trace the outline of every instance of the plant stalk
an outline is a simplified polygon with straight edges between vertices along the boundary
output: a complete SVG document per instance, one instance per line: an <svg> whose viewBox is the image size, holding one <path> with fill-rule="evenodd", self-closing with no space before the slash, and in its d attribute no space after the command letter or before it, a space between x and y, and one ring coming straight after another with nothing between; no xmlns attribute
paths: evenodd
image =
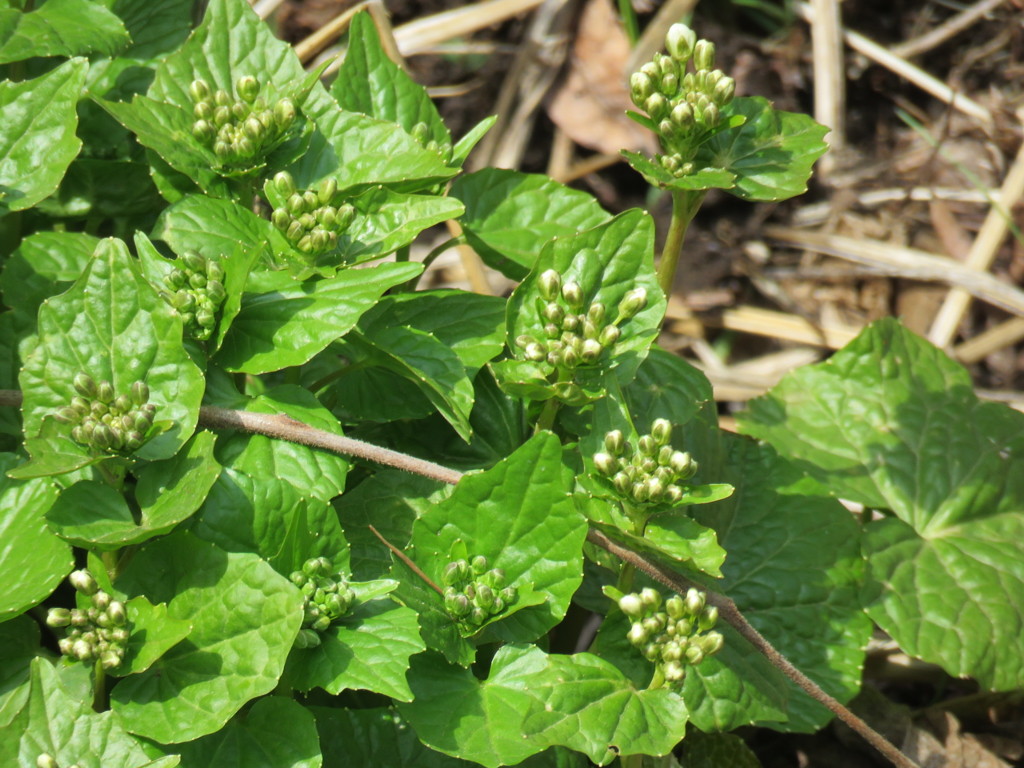
<svg viewBox="0 0 1024 768"><path fill-rule="evenodd" d="M672 190L672 213L670 225L657 269L657 280L667 299L672 293L676 271L681 255L683 245L688 227L706 195L706 191Z"/></svg>

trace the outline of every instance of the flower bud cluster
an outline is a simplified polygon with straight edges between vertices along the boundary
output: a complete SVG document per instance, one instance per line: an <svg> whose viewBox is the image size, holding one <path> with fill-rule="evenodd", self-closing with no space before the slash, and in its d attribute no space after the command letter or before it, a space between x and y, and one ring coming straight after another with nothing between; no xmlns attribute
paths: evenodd
<svg viewBox="0 0 1024 768"><path fill-rule="evenodd" d="M58 642L62 654L76 660L85 662L98 661L105 670L121 665L130 633L125 604L112 599L108 593L99 589L96 580L88 570L82 569L71 573L68 579L78 592L89 597L92 605L86 609L50 608L46 622L51 627L68 627L67 635Z"/></svg>
<svg viewBox="0 0 1024 768"><path fill-rule="evenodd" d="M253 76L243 76L235 83L236 97L223 90L213 91L207 82L201 79L194 80L189 87L195 120L191 130L196 139L212 150L223 166L247 169L260 165L267 154L282 143L297 117L296 107L289 98L281 98L271 105L259 95L261 85Z"/></svg>
<svg viewBox="0 0 1024 768"><path fill-rule="evenodd" d="M55 759L49 753L41 753L36 760L36 764L37 768L61 768ZM69 768L79 768L78 764L76 763L67 767Z"/></svg>
<svg viewBox="0 0 1024 768"><path fill-rule="evenodd" d="M664 680L671 685L678 685L684 680L687 665L698 665L706 658L718 652L724 644L724 636L712 630L718 619L718 608L705 605L706 595L693 588L689 589L685 597L674 594L663 603L661 594L656 590L644 587L641 592L624 595L618 602L619 607L632 622L627 638L646 658L657 666Z"/></svg>
<svg viewBox="0 0 1024 768"><path fill-rule="evenodd" d="M563 282L562 277L555 269L548 269L538 277L539 296L536 308L544 325L542 339L525 334L516 338L515 343L526 360L543 363L570 374L578 367L596 365L607 350L612 350L622 334L620 326L641 311L647 305L647 293L643 286L630 290L618 304L616 319L610 319L606 305L597 301L587 304L580 284L571 280ZM569 379L555 385L556 389L563 388L565 392L555 392L560 399L572 399L571 387L580 388ZM589 253L585 250L578 253L578 258L588 259Z"/></svg>
<svg viewBox="0 0 1024 768"><path fill-rule="evenodd" d="M516 601L518 595L515 587L505 586L506 578L504 571L499 568L489 569L487 557L478 555L469 560L461 559L449 563L443 574L444 591L443 595L445 607L451 617L464 624L473 627L480 627L490 618L502 612Z"/></svg>
<svg viewBox="0 0 1024 768"><path fill-rule="evenodd" d="M207 258L193 251L186 251L180 258L181 266L173 269L165 278L166 291L162 292L163 297L180 313L187 333L194 339L205 340L211 336L216 326L216 315L226 297L224 285L225 272L218 260Z"/></svg>
<svg viewBox="0 0 1024 768"><path fill-rule="evenodd" d="M306 560L301 570L291 573L289 578L300 590L304 597L304 615L302 625L294 644L298 648L311 648L320 645L320 634L327 630L330 625L348 612L355 600L355 593L349 586L346 578L336 571L331 561L324 556Z"/></svg>
<svg viewBox="0 0 1024 768"><path fill-rule="evenodd" d="M112 383L103 380L97 384L93 378L81 371L74 378L72 383L78 394L72 398L70 405L59 408L54 415L58 420L72 424L71 438L83 446L107 452L132 452L142 446L153 423L156 406L148 402L150 390L144 381L136 381L131 386L129 394L116 395Z"/></svg>
<svg viewBox="0 0 1024 768"><path fill-rule="evenodd" d="M714 67L715 45L707 40L698 40L694 31L684 24L673 24L666 35L667 55L659 53L630 78L631 97L634 104L645 112L656 125L666 153L657 157L662 166L678 177L695 172L692 157L703 138L720 123L722 109L732 101L735 91L735 81ZM687 67L692 61L692 71Z"/></svg>
<svg viewBox="0 0 1024 768"><path fill-rule="evenodd" d="M417 123L412 127L411 132L412 137L422 146L427 150L432 152L439 153L443 150L450 147L444 147L435 140L429 137L430 133L429 125L423 121Z"/></svg>
<svg viewBox="0 0 1024 768"><path fill-rule="evenodd" d="M293 246L306 255L315 257L337 248L339 234L343 233L353 221L356 211L350 204L334 205L333 200L337 191L337 183L334 179L328 178L319 183L315 189L298 190L290 173L283 171L276 174L272 182L281 198L285 200L283 205L274 209L271 216L271 221Z"/></svg>
<svg viewBox="0 0 1024 768"><path fill-rule="evenodd" d="M600 474L610 479L615 489L623 499L638 503L674 503L682 499L684 492L680 484L697 474L698 465L689 453L676 450L670 446L672 426L668 419L654 419L651 433L640 436L635 446L627 441L620 430L611 431L605 435L605 450L594 454L593 463Z"/></svg>

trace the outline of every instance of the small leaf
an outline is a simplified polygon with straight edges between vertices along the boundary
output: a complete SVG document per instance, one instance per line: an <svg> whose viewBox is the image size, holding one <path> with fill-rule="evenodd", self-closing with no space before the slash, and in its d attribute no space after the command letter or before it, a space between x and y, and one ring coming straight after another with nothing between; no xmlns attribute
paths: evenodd
<svg viewBox="0 0 1024 768"><path fill-rule="evenodd" d="M5 471L17 465L18 459L12 454L0 453L0 509L6 510L0 517L0 582L5 586L0 593L0 621L5 621L35 605L47 597L70 571L74 563L70 547L54 535L46 526L44 515L57 497L59 491L50 482L42 479L15 480L8 477Z"/></svg>
<svg viewBox="0 0 1024 768"><path fill-rule="evenodd" d="M723 117L742 115L747 119L739 127L719 132L699 148L696 160L697 164L725 170L735 175L735 186L726 191L744 199L758 201L779 201L801 194L806 191L813 164L828 148L823 139L829 130L806 115L776 110L763 97L739 97L723 109Z"/></svg>
<svg viewBox="0 0 1024 768"><path fill-rule="evenodd" d="M314 648L293 650L285 674L288 684L303 692L319 686L333 695L347 689L366 690L386 695L401 701L412 701L412 696L406 678L410 657L427 649L420 635L415 612L385 597L366 601L361 600L351 611L320 634L320 644Z"/></svg>
<svg viewBox="0 0 1024 768"><path fill-rule="evenodd" d="M65 62L49 72L37 78L20 82L6 81L0 83L0 104L4 117L0 130L0 206L10 210L22 210L30 208L54 192L68 167L82 146L75 134L78 123L76 108L85 79L88 64L84 59L76 58Z"/></svg>
<svg viewBox="0 0 1024 768"><path fill-rule="evenodd" d="M0 9L0 65L32 58L60 56L67 57L93 53L111 56L129 44L129 36L120 19L104 6L85 0L48 0L46 4L31 12L26 13L10 8Z"/></svg>
<svg viewBox="0 0 1024 768"><path fill-rule="evenodd" d="M302 618L302 597L296 588L257 556L246 553L228 553L189 534L180 531L147 543L136 553L114 585L125 592L142 594L152 603L167 602L169 617L191 621L194 627L188 638L174 646L145 672L122 679L111 692L112 708L122 725L132 732L166 744L189 741L218 730L248 701L271 691L276 685Z"/></svg>
<svg viewBox="0 0 1024 768"><path fill-rule="evenodd" d="M571 236L582 230L594 227L611 218L592 196L557 183L548 177L492 168L458 177L452 184L451 195L466 204L466 213L460 221L468 241L486 263L513 279L522 279L535 265L538 253L546 243L556 236Z"/></svg>
<svg viewBox="0 0 1024 768"><path fill-rule="evenodd" d="M664 189L702 191L717 188L731 191L736 185L736 175L721 168L700 168L684 175L677 176L641 153L623 150L622 154L634 170L641 174L648 183L655 187Z"/></svg>
<svg viewBox="0 0 1024 768"><path fill-rule="evenodd" d="M421 264L387 263L370 268L344 271L329 279L300 282L285 273L277 273L261 293L248 293L243 296L241 309L223 343L217 361L229 371L260 373L302 364L353 328L362 314L374 304L387 289L417 275L422 269Z"/></svg>
<svg viewBox="0 0 1024 768"><path fill-rule="evenodd" d="M119 666L111 670L111 674L121 677L146 671L154 663L168 650L186 638L190 633L193 626L191 620L169 616L166 603L152 604L144 596L137 596L125 603L131 633L125 647L125 657Z"/></svg>
<svg viewBox="0 0 1024 768"><path fill-rule="evenodd" d="M399 712L410 722L420 739L433 749L490 767L516 763L551 746L560 745L582 752L599 765L610 763L617 754L665 755L683 738L687 717L683 699L664 688L640 691L612 665L590 654L549 655L534 646L505 645L495 654L486 680L478 680L471 671L453 668L433 654L414 657L410 677L415 699L410 704L399 704Z"/></svg>

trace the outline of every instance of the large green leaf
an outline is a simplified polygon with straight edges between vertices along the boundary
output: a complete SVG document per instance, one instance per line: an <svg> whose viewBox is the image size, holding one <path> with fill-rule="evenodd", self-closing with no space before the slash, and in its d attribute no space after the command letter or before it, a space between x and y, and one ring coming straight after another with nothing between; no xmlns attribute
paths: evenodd
<svg viewBox="0 0 1024 768"><path fill-rule="evenodd" d="M244 294L240 311L223 342L217 361L230 371L261 373L302 364L353 328L361 315L375 303L386 290L417 275L423 269L419 263L386 263L371 268L346 270L329 279L300 282L285 273L278 273L264 282L264 292Z"/></svg>
<svg viewBox="0 0 1024 768"><path fill-rule="evenodd" d="M1024 443L1024 416L1004 406L977 400L967 371L892 320L876 322L826 363L808 367L788 376L767 395L753 401L741 420L742 430L769 441L792 458L818 489L895 515L866 524L862 545L868 560L868 577L862 597L869 615L909 654L940 665L954 676L974 676L985 688L1009 690L1024 685L1024 473L1019 471Z"/></svg>
<svg viewBox="0 0 1024 768"><path fill-rule="evenodd" d="M146 59L174 50L188 35L192 27L192 16L193 0L163 0L157 4L147 0L113 0L112 9L122 20L131 37L131 44L125 55L138 59Z"/></svg>
<svg viewBox="0 0 1024 768"><path fill-rule="evenodd" d="M320 768L322 764L319 740L313 715L296 701L279 696L262 698L246 711L237 715L223 728L217 732L184 744L176 744L165 748L166 752L181 755L181 768L225 768L229 767L260 768Z"/></svg>
<svg viewBox="0 0 1024 768"><path fill-rule="evenodd" d="M192 632L193 624L189 619L170 616L166 603L152 604L144 596L136 596L125 602L131 633L125 647L125 655L121 664L109 673L120 677L144 672L168 650L183 640Z"/></svg>
<svg viewBox="0 0 1024 768"><path fill-rule="evenodd" d="M16 762L5 761L5 765L15 765L19 768L36 768L39 755L47 754L61 766L76 764L85 768L170 768L178 764L178 756L171 755L155 761L145 753L139 743L128 734L112 712L92 713L87 702L66 689L56 671L47 660L38 657L32 665L31 692L26 707L27 720L21 738Z"/></svg>
<svg viewBox="0 0 1024 768"><path fill-rule="evenodd" d="M320 634L320 644L313 648L293 650L285 672L285 681L302 692L318 687L335 695L346 689L361 689L383 694L401 701L412 701L412 696L406 678L410 657L425 650L426 646L420 636L415 612L394 602L388 597L360 601L360 592L378 585L396 586L394 582L378 581L351 585L359 602L351 611Z"/></svg>
<svg viewBox="0 0 1024 768"><path fill-rule="evenodd" d="M254 476L230 466L224 471L209 493L201 513L191 528L196 535L230 552L245 552L258 554L280 573L286 576L298 569L311 557L325 556L338 568L346 569L348 557L347 544L333 508L323 500L305 495L288 482L262 473Z"/></svg>
<svg viewBox="0 0 1024 768"><path fill-rule="evenodd" d="M819 124L807 115L776 110L763 97L741 97L733 100L723 111L723 116L742 115L747 119L739 127L721 131L700 147L696 159L697 166L723 169L735 175L735 185L725 190L743 199L759 201L777 201L787 199L806 191L813 164L828 148L823 139L829 129Z"/></svg>
<svg viewBox="0 0 1024 768"><path fill-rule="evenodd" d="M46 525L44 515L57 497L59 491L51 482L42 479L16 480L9 478L5 472L18 464L19 460L14 454L2 453L0 457L0 523L0 582L3 586L0 596L0 622L8 619L24 611L47 597L70 571L74 562L70 547L54 535Z"/></svg>
<svg viewBox="0 0 1024 768"><path fill-rule="evenodd" d="M82 275L68 291L47 301L39 310L38 341L26 357L19 381L24 394L23 411L26 437L33 437L41 432L44 417L69 404L76 392L71 384L76 374L84 371L98 381L111 381L116 393L128 393L134 381L143 380L149 385L150 401L157 406L156 422L166 422L167 430L148 441L136 454L149 460L172 457L194 432L204 386L202 375L182 345L182 324L180 318L149 285L122 240L102 240ZM71 429L65 425L63 435Z"/></svg>
<svg viewBox="0 0 1024 768"><path fill-rule="evenodd" d="M111 692L113 711L127 730L166 744L189 741L220 729L248 701L274 689L302 620L302 593L256 555L247 553L228 553L185 532L178 532L148 543L136 553L114 585L129 594L144 594L152 603L167 602L170 617L191 621L194 627L188 638L173 647L145 672L125 678Z"/></svg>
<svg viewBox="0 0 1024 768"><path fill-rule="evenodd" d="M562 185L546 176L492 168L458 177L452 184L451 195L465 203L467 211L460 222L470 244L488 264L514 279L522 279L534 266L540 249L553 238L571 236L582 230L594 227L611 218L591 195Z"/></svg>
<svg viewBox="0 0 1024 768"><path fill-rule="evenodd" d="M344 61L331 87L330 91L343 109L396 123L411 134L415 126L422 124L427 129L423 141L431 140L437 143L439 154L446 160L450 159L452 140L448 130L424 87L418 84L399 66L390 59L382 48L372 17L365 11L353 17L349 31L349 42Z"/></svg>
<svg viewBox="0 0 1024 768"><path fill-rule="evenodd" d="M83 233L59 232L36 232L23 239L14 253L6 260L0 278L0 287L6 305L34 318L42 301L67 289L80 276L100 241L93 236Z"/></svg>
<svg viewBox="0 0 1024 768"><path fill-rule="evenodd" d="M487 636L506 641L533 641L562 619L572 596L582 579L582 547L587 525L568 495L572 480L560 461L561 448L555 436L541 432L504 461L485 472L464 476L451 496L423 514L413 524L407 555L438 585L457 542L462 542L470 556L485 555L491 568L503 568L507 585L517 587L524 602L547 598L541 605L514 606L496 622L486 627ZM420 617L428 645L436 638L452 660L465 660L464 652L450 646L453 621L444 611L439 594L425 590L396 563L396 571L407 579L397 594L402 600L418 591L420 600L435 606L437 610Z"/></svg>
<svg viewBox="0 0 1024 768"><path fill-rule="evenodd" d="M31 207L55 191L72 160L78 153L82 142L74 135L78 124L76 106L85 80L87 61L76 57L40 77L20 82L5 81L0 84L0 104L4 117L0 130L0 206L10 210L23 210Z"/></svg>
<svg viewBox="0 0 1024 768"><path fill-rule="evenodd" d="M289 483L303 496L309 495L326 503L344 491L349 462L341 456L295 443L254 434L234 434L225 436L219 443L218 454L221 460L235 470L253 477L272 478ZM293 385L283 385L268 390L261 395L235 408L255 413L286 415L309 426L341 435L342 431L337 419L307 390Z"/></svg>
<svg viewBox="0 0 1024 768"><path fill-rule="evenodd" d="M612 761L617 754L665 755L683 738L688 713L682 698L666 689L639 690L614 666L591 654L549 655L534 646L507 645L496 653L485 681L477 679L471 671L451 667L438 656L427 654L416 657L409 675L415 697L412 703L399 705L399 711L410 722L420 739L433 749L491 767L516 763L551 746L561 745L584 753L601 766Z"/></svg>
<svg viewBox="0 0 1024 768"><path fill-rule="evenodd" d="M0 65L35 57L74 56L93 53L112 55L129 44L129 36L120 19L105 7L89 0L50 0L36 10L26 13L10 8L0 9Z"/></svg>
<svg viewBox="0 0 1024 768"><path fill-rule="evenodd" d="M46 515L48 523L56 533L76 546L111 550L138 543L166 533L198 510L222 469L213 456L214 434L205 430L194 435L178 454L167 460L150 462L138 470L134 497L140 514L137 520L123 494L104 481L82 480L64 490Z"/></svg>

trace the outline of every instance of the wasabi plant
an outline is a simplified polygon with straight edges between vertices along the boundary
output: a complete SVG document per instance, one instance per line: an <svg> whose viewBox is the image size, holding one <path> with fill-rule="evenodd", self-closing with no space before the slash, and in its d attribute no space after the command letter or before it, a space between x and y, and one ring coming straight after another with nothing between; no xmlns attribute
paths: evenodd
<svg viewBox="0 0 1024 768"><path fill-rule="evenodd" d="M656 345L683 230L705 190L716 185L747 199L779 199L802 190L826 129L740 94L714 63L713 47L680 26L632 84L640 118L663 142L659 157L628 160L678 204L658 268L653 218L638 209L611 216L589 195L535 174L461 167L493 120L453 138L425 91L385 55L368 14L353 17L344 62L332 81L309 72L243 0L210 0L195 24L191 2L52 0L8 8L0 137L0 765L33 768L263 766L622 765L756 762L733 729L751 725L811 733L839 715L898 766L910 762L844 707L860 688L866 642L877 625L907 652L995 691L1021 687L1022 641L1020 414L974 398L966 372L893 321L876 323L826 364L797 371L737 419L748 438L720 430L711 385L697 370ZM424 267L454 245L466 245L518 284L508 298L419 286ZM414 260L423 231L453 219L461 233ZM836 496L876 511L870 520L852 517Z"/></svg>

